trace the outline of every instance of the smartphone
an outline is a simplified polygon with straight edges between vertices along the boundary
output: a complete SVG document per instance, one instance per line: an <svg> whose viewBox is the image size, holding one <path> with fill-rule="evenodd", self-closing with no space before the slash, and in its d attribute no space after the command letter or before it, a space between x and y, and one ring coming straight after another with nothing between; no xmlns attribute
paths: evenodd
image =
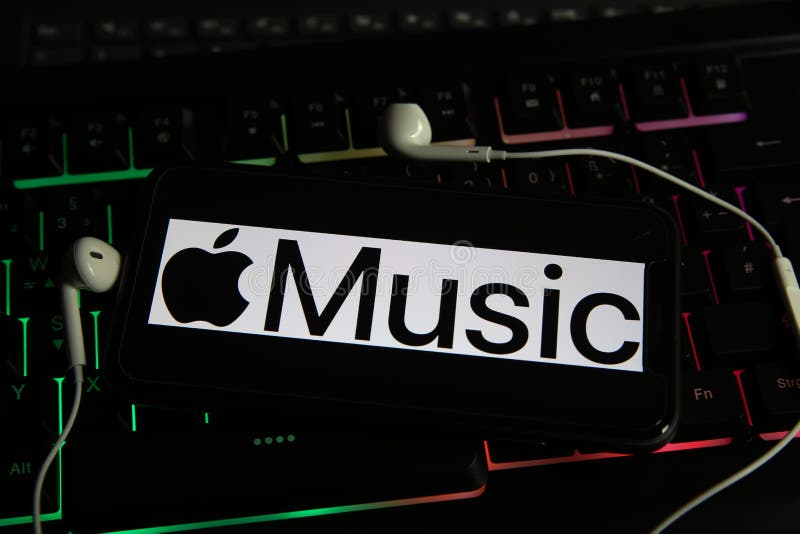
<svg viewBox="0 0 800 534"><path fill-rule="evenodd" d="M247 166L193 164L158 169L149 178L147 210L124 265L106 359L114 382L138 402L241 403L277 412L329 414L336 417L417 422L493 436L591 443L620 450L649 450L665 444L675 433L678 414L678 231L668 214L644 202L584 202L392 185L377 180L342 182Z"/></svg>

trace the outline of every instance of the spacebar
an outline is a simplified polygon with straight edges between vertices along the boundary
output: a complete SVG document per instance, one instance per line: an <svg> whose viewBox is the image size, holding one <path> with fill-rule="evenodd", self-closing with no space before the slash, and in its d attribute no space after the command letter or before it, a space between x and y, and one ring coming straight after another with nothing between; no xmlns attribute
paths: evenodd
<svg viewBox="0 0 800 534"><path fill-rule="evenodd" d="M113 435L85 434L69 441L64 468L64 517L67 522L103 530L129 529L250 517L254 522L284 519L282 512L312 511L321 508L357 505L354 510L419 503L429 500L452 500L480 495L488 473L481 443L403 437L389 438L349 431L339 434L325 431L253 437L253 432L199 433L151 433L131 432Z"/></svg>

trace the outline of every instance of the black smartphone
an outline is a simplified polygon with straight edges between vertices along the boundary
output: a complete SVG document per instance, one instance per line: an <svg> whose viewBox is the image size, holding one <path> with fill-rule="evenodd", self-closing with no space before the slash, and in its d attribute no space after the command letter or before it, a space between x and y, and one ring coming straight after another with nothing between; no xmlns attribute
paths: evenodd
<svg viewBox="0 0 800 534"><path fill-rule="evenodd" d="M149 179L149 204L140 235L125 262L107 359L115 382L138 401L247 403L270 410L425 423L492 436L589 442L621 450L645 450L664 445L675 433L678 411L678 232L670 216L643 202L600 203L527 198L369 182L330 181L248 166L222 165L182 165L155 171Z"/></svg>

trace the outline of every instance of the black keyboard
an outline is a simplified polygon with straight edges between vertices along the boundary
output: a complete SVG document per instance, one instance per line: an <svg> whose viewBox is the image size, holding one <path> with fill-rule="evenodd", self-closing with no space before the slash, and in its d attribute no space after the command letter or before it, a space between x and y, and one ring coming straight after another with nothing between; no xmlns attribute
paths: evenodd
<svg viewBox="0 0 800 534"><path fill-rule="evenodd" d="M478 440L413 428L376 429L362 422L327 424L302 415L277 417L258 407L229 408L143 404L108 383L102 349L114 310L113 295L81 294L88 361L83 403L76 426L47 478L43 507L46 531L71 533L294 530L401 531L432 528L473 531L587 530L646 531L688 499L746 464L783 436L800 415L800 360L773 277L764 240L734 215L629 166L600 158L502 162L488 165L413 163L385 157L376 132L381 111L392 101L418 102L431 119L435 142L524 150L577 147L610 149L636 156L730 201L766 224L795 264L800 265L800 95L795 79L800 63L800 9L787 1L749 5L555 8L529 11L508 7L440 11L436 9L266 14L234 9L181 18L170 13L20 15L13 57L0 71L4 95L0 107L0 526L10 533L30 529L32 488L37 469L59 432L72 397L58 287L61 254L74 238L92 234L125 251L141 209L146 175L156 166L188 160L229 161L333 178L375 180L526 196L608 199L625 198L654 203L674 216L682 236L681 311L682 410L677 438L654 453L631 455L560 442L518 443L483 437ZM793 531L800 490L795 480L800 450L794 442L766 467L678 522L674 531Z"/></svg>

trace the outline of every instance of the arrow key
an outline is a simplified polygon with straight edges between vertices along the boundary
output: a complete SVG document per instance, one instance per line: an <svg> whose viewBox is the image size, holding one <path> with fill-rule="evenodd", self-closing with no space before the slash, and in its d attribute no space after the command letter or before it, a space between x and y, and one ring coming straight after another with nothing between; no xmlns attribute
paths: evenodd
<svg viewBox="0 0 800 534"><path fill-rule="evenodd" d="M775 225L786 224L800 216L800 182L793 177L789 179L767 180L759 181L752 186L759 212L767 225Z"/></svg>
<svg viewBox="0 0 800 534"><path fill-rule="evenodd" d="M713 161L722 178L742 175L741 171L784 167L800 164L800 139L797 134L774 128L768 129L758 125L746 124L717 128L709 130L709 144ZM751 172L745 175L752 176Z"/></svg>

